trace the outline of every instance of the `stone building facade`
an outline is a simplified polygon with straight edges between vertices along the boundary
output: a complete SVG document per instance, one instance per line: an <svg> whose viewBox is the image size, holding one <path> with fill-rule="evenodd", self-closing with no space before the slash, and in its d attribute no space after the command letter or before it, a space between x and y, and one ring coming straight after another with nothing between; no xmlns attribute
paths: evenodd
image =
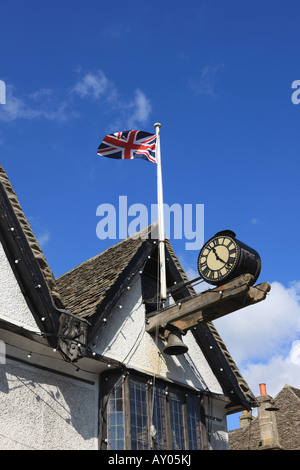
<svg viewBox="0 0 300 470"><path fill-rule="evenodd" d="M229 446L230 450L259 450L270 449L274 450L278 449L285 450L300 450L300 390L287 384L283 388L275 397L274 399L267 394L265 385L261 383L261 394L257 397L258 407L258 413L257 417L252 416L251 411L244 411L240 417L240 428L229 432Z"/></svg>

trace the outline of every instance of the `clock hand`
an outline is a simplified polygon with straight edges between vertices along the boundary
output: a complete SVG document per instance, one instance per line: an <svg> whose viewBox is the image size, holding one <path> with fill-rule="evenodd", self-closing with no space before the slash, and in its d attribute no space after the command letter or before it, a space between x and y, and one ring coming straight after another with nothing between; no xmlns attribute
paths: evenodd
<svg viewBox="0 0 300 470"><path fill-rule="evenodd" d="M226 265L228 263L226 262L221 258L219 256L215 248L213 247L212 249L216 257L216 259L222 262Z"/></svg>

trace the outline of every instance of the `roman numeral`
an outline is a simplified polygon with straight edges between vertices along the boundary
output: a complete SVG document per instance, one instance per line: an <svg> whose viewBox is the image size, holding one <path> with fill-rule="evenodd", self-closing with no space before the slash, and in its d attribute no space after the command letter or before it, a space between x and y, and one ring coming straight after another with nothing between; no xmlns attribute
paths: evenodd
<svg viewBox="0 0 300 470"><path fill-rule="evenodd" d="M214 274L214 278L218 279L222 277L222 274L220 270L219 271L215 271Z"/></svg>
<svg viewBox="0 0 300 470"><path fill-rule="evenodd" d="M203 271L203 275L207 277L210 277L211 271L207 266L206 267Z"/></svg>

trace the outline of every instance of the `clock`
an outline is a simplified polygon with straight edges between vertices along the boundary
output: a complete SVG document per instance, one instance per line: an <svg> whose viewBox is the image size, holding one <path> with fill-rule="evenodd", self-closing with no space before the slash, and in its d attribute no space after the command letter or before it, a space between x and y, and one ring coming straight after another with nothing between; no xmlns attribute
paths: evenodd
<svg viewBox="0 0 300 470"><path fill-rule="evenodd" d="M224 230L217 233L205 243L200 252L198 258L198 271L200 275L206 282L217 286L243 274L249 274L253 275L253 284L260 274L261 266L261 260L259 255L255 250L236 239L236 234L230 230Z"/></svg>

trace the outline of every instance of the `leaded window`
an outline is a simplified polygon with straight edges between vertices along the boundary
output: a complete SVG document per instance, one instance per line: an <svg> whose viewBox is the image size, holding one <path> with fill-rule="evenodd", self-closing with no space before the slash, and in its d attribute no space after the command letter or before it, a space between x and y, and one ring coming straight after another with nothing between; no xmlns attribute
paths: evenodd
<svg viewBox="0 0 300 470"><path fill-rule="evenodd" d="M201 444L201 417L200 413L199 400L197 397L187 395L187 420L188 424L189 444L189 449L196 450L200 448Z"/></svg>
<svg viewBox="0 0 300 470"><path fill-rule="evenodd" d="M166 397L164 388L160 385L156 385L152 392L152 407L153 405L152 414L152 422L153 426L152 430L153 448L157 450L166 450L167 448L166 409Z"/></svg>
<svg viewBox="0 0 300 470"><path fill-rule="evenodd" d="M105 398L102 405L103 423L101 434L103 441L108 446L102 447L113 450L124 449L145 450L149 449L162 450L170 450L201 449L201 425L200 398L187 390L157 381L155 384L143 377L136 377L131 374L120 377L112 376L105 378L106 388Z"/></svg>
<svg viewBox="0 0 300 470"><path fill-rule="evenodd" d="M178 450L185 449L184 428L183 417L182 396L183 395L175 392L170 392L169 395L170 417L171 421L172 445L172 449Z"/></svg>
<svg viewBox="0 0 300 470"><path fill-rule="evenodd" d="M114 450L118 449L119 450L124 449L124 411L123 388L123 381L121 377L110 392L109 397L107 412L108 421L107 432L108 448Z"/></svg>
<svg viewBox="0 0 300 470"><path fill-rule="evenodd" d="M149 443L149 432L147 402L147 389L146 384L133 378L134 379L130 379L130 411L131 433L131 439L132 449L137 450L144 450L148 449Z"/></svg>

